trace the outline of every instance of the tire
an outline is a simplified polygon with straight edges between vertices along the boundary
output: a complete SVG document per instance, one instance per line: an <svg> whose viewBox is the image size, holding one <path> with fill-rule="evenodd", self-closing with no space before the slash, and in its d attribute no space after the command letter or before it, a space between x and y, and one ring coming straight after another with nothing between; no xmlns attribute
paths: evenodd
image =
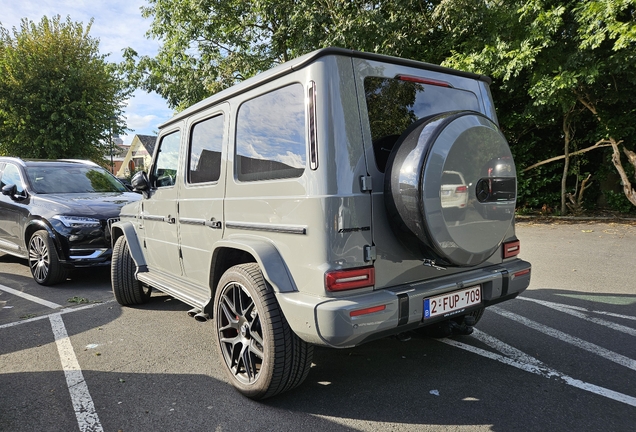
<svg viewBox="0 0 636 432"><path fill-rule="evenodd" d="M149 301L151 294L151 288L142 284L135 278L136 265L132 257L125 237L121 236L117 240L113 248L111 268L111 277L112 289L116 300L119 304L124 306L145 304Z"/></svg>
<svg viewBox="0 0 636 432"><path fill-rule="evenodd" d="M32 235L29 241L28 252L28 260L31 273L34 279L38 284L48 286L56 284L66 280L70 271L61 266L55 245L53 241L46 230L39 230Z"/></svg>
<svg viewBox="0 0 636 432"><path fill-rule="evenodd" d="M265 281L257 263L249 263L235 266L226 271L219 282L214 301L214 328L218 351L231 383L243 395L256 400L267 398L296 387L304 381L309 372L313 355L313 346L301 340L290 328L278 305L273 290Z"/></svg>
<svg viewBox="0 0 636 432"><path fill-rule="evenodd" d="M497 251L513 222L514 210L516 202L516 171L508 144L496 124L480 113L469 111L447 112L418 120L401 135L390 154L385 175L384 193L387 216L394 233L404 246L416 256L437 260L441 264L457 266L473 266L481 264ZM461 173L468 188L469 195L477 197L474 206L465 208L463 215L442 207L443 173L450 171ZM485 211L494 205L495 211ZM477 187L482 194L476 195Z"/></svg>

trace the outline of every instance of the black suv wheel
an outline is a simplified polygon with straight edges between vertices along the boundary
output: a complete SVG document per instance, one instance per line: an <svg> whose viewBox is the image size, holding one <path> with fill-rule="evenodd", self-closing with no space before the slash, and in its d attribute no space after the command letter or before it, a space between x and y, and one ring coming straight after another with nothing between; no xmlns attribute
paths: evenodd
<svg viewBox="0 0 636 432"><path fill-rule="evenodd" d="M38 284L45 285L52 285L64 281L68 276L69 271L60 265L58 255L54 244L46 230L41 230L34 233L29 241L28 254L29 265L33 278Z"/></svg>

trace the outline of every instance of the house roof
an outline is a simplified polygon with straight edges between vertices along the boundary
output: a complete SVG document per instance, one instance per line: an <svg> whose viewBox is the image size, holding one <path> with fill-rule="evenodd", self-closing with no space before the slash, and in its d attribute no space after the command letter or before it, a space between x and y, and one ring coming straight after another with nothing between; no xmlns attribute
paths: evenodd
<svg viewBox="0 0 636 432"><path fill-rule="evenodd" d="M136 136L141 142L145 149L147 150L148 154L152 155L153 154L156 141L157 137L156 136L142 135L137 134Z"/></svg>

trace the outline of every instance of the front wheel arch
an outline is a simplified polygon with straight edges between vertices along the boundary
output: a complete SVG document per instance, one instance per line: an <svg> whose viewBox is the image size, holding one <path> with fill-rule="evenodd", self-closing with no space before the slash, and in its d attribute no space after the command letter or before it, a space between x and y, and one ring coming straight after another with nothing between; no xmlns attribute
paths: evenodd
<svg viewBox="0 0 636 432"><path fill-rule="evenodd" d="M34 279L38 284L46 286L57 284L67 279L69 270L62 265L53 239L49 234L47 230L42 229L34 232L29 239L27 246L27 259L31 273Z"/></svg>

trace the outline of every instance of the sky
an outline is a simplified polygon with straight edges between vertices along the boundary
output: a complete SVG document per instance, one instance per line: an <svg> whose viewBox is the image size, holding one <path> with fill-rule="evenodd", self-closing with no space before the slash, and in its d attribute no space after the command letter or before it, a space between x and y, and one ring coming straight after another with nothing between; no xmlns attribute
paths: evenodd
<svg viewBox="0 0 636 432"><path fill-rule="evenodd" d="M81 22L86 26L90 19L94 19L89 36L99 39L100 53L109 55L106 60L110 62L121 62L124 48L131 47L141 55L155 56L159 47L158 41L146 38L145 34L150 25L150 19L142 18L140 8L148 3L144 0L0 0L0 22L3 27L10 30L14 27L19 28L22 17L38 23L44 15L48 17L60 15L64 21L68 15L75 22ZM124 144L130 144L135 134L146 135L155 135L159 125L171 117L173 113L164 99L155 93L148 93L138 89L126 103L124 114L129 130L126 135L121 135Z"/></svg>

